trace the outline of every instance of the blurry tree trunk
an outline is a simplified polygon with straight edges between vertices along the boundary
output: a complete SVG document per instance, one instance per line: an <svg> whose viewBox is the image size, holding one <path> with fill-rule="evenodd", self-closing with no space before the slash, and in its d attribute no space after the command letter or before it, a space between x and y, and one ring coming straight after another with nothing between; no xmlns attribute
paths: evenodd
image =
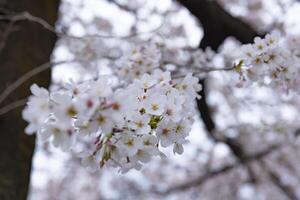
<svg viewBox="0 0 300 200"><path fill-rule="evenodd" d="M181 4L187 8L199 21L202 25L204 33L203 39L201 41L199 47L203 49L210 46L213 50L217 50L218 48L228 36L233 36L242 43L251 43L255 37L259 35L256 31L252 29L249 25L236 18L232 16L221 7L216 1L204 0L178 0ZM242 163L246 156L245 153L239 144L230 138L224 136L224 138L220 139L215 134L215 123L212 116L208 105L206 99L207 90L204 78L200 82L204 89L198 93L203 97L197 101L198 109L206 129L213 140L219 142L223 142L228 145L234 155L235 155Z"/></svg>
<svg viewBox="0 0 300 200"><path fill-rule="evenodd" d="M233 36L242 43L250 43L253 41L254 37L259 35L256 31L252 29L249 25L234 17L224 10L224 8L215 1L207 0L178 0L181 4L189 10L191 14L197 18L201 24L204 32L204 35L200 43L199 47L203 49L210 46L213 50L217 50L218 48L228 36ZM208 106L206 102L205 80L201 80L201 85L202 83L204 89L202 90L200 95L203 97L197 102L200 113L205 126L208 132L212 133L215 128L215 124L211 116Z"/></svg>
<svg viewBox="0 0 300 200"><path fill-rule="evenodd" d="M196 17L202 25L204 33L203 39L201 41L199 47L203 49L209 46L216 51L218 48L228 36L233 36L242 43L251 43L255 37L260 35L247 24L232 16L221 7L216 1L206 0L177 0L190 11L190 13ZM198 109L206 129L211 138L218 142L224 142L230 148L232 152L241 163L247 163L247 156L241 144L237 143L235 140L225 136L221 139L216 136L214 131L215 131L216 126L206 100L207 89L204 78L200 82L204 88L199 94L203 97L197 101ZM289 199L297 199L297 198L293 191L288 187L281 183L281 180L275 174L265 167L265 170L273 183ZM246 165L248 167L249 175L254 176L250 167ZM251 181L255 182L256 177L251 177Z"/></svg>
<svg viewBox="0 0 300 200"><path fill-rule="evenodd" d="M4 21L0 21L0 93L14 81L25 73L42 64L49 61L50 56L56 40L56 36L52 33L44 29L41 25L28 21L20 21L13 24L8 20ZM28 192L32 158L35 145L35 137L25 135L24 130L26 124L21 117L21 112L22 108L18 108L4 115L0 115L0 200L26 200ZM53 25L57 19L59 0L0 0L0 15L15 14L25 11L42 18ZM36 82L40 85L47 87L50 80L50 70L42 73L28 81L11 94L5 101L0 104L0 108L14 101L26 98L30 93L29 88L32 83Z"/></svg>

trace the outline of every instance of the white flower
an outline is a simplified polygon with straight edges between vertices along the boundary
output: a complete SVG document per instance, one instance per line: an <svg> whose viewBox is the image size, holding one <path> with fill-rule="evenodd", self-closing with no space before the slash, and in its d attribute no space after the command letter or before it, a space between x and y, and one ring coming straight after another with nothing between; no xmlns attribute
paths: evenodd
<svg viewBox="0 0 300 200"><path fill-rule="evenodd" d="M53 109L52 107L53 113L59 123L57 125L64 129L68 128L73 122L74 118L78 113L79 111L78 106L77 108L72 100L72 98L70 95L66 94L64 94L56 93L52 95L52 99L55 103L53 105Z"/></svg>
<svg viewBox="0 0 300 200"><path fill-rule="evenodd" d="M158 155L159 153L158 146L157 148L158 142L158 138L153 135L144 135L142 136L143 144L143 148L141 148L149 153L149 154L154 155Z"/></svg>
<svg viewBox="0 0 300 200"><path fill-rule="evenodd" d="M80 133L78 135L82 137L89 136L93 134L98 132L99 126L95 123L93 123L90 121L76 120L78 121L75 121L74 125L78 128L79 128L78 132Z"/></svg>
<svg viewBox="0 0 300 200"><path fill-rule="evenodd" d="M157 83L164 84L168 84L171 80L171 75L169 71L168 71L163 72L162 70L158 69L157 69L153 72L152 80L153 78Z"/></svg>
<svg viewBox="0 0 300 200"><path fill-rule="evenodd" d="M285 63L283 56L282 58L281 52L276 49L272 49L270 50L263 56L264 62L266 62L272 70L273 69L280 68L278 67L284 66L284 61Z"/></svg>
<svg viewBox="0 0 300 200"><path fill-rule="evenodd" d="M156 131L156 134L159 140L162 147L166 147L171 145L175 140L176 139L175 132L175 123L171 122L167 122L163 121L159 124L159 126Z"/></svg>
<svg viewBox="0 0 300 200"><path fill-rule="evenodd" d="M130 120L129 125L130 128L134 129L136 134L146 134L150 133L151 129L151 127L149 125L150 120L150 116L146 114L140 115L142 114L136 114L134 118Z"/></svg>
<svg viewBox="0 0 300 200"><path fill-rule="evenodd" d="M259 54L262 53L266 50L267 46L267 45L264 39L260 38L261 37L258 37L254 38L254 47L255 49Z"/></svg>
<svg viewBox="0 0 300 200"><path fill-rule="evenodd" d="M272 49L275 48L278 44L280 37L280 36L279 32L275 31L270 34L267 34L265 37L266 44L269 46L267 47Z"/></svg>
<svg viewBox="0 0 300 200"><path fill-rule="evenodd" d="M124 135L120 140L118 143L120 144L120 148L122 149L122 153L128 156L132 156L136 154L139 148L140 149L142 147L143 143L142 144L142 139L139 137L138 137L131 135Z"/></svg>
<svg viewBox="0 0 300 200"><path fill-rule="evenodd" d="M148 74L144 74L141 79L141 84L143 88L143 89L147 89L150 88L157 83L157 80L154 79L153 76L152 76Z"/></svg>
<svg viewBox="0 0 300 200"><path fill-rule="evenodd" d="M182 107L181 105L177 106L175 104L171 103L167 103L165 111L164 118L166 120L173 120L171 121L176 122L180 121L181 117L182 117L181 114Z"/></svg>
<svg viewBox="0 0 300 200"><path fill-rule="evenodd" d="M165 110L165 105L166 107L167 100L166 96L157 92L155 92L151 94L150 97L146 100L144 105L145 105L146 112L153 115L162 115Z"/></svg>
<svg viewBox="0 0 300 200"><path fill-rule="evenodd" d="M131 94L129 95L126 90L117 90L115 93L113 101L112 105L111 103L110 114L112 119L115 123L117 125L121 128L124 124L125 117L130 119L132 116L138 109L137 105L138 101L137 97L133 94Z"/></svg>
<svg viewBox="0 0 300 200"><path fill-rule="evenodd" d="M65 86L67 90L69 90L72 96L76 96L84 94L89 88L89 86L88 82L84 82L80 84L77 83L71 79L70 82L66 83Z"/></svg>
<svg viewBox="0 0 300 200"><path fill-rule="evenodd" d="M132 157L131 156L131 160L138 161L142 161L140 162L146 163L150 161L152 156L150 153L144 150L139 149L136 154Z"/></svg>
<svg viewBox="0 0 300 200"><path fill-rule="evenodd" d="M181 106L185 103L185 96L181 94L180 93L177 89L173 88L168 92L167 96L168 104L170 103L180 107Z"/></svg>
<svg viewBox="0 0 300 200"><path fill-rule="evenodd" d="M91 94L94 96L99 98L104 97L108 97L112 95L113 93L112 89L109 83L109 78L110 77L102 75L104 76L100 76L97 81L95 81L91 82L90 86L91 90Z"/></svg>
<svg viewBox="0 0 300 200"><path fill-rule="evenodd" d="M25 108L22 113L22 118L28 122L29 122L28 126L25 129L25 133L30 134L32 134L38 131L42 126L44 121L43 121L44 119L39 117L37 112L29 108Z"/></svg>
<svg viewBox="0 0 300 200"><path fill-rule="evenodd" d="M256 56L256 53L253 46L250 44L246 44L248 45L244 45L241 47L241 51L242 53L245 57L247 59L254 58L252 57Z"/></svg>
<svg viewBox="0 0 300 200"><path fill-rule="evenodd" d="M94 125L92 126L96 126L100 127L101 131L105 134L110 134L112 131L115 125L111 117L108 112L109 111L101 111L94 117L92 122L90 123Z"/></svg>
<svg viewBox="0 0 300 200"><path fill-rule="evenodd" d="M53 145L60 148L64 151L65 151L69 150L74 142L75 130L71 127L67 129L63 129L59 128L57 122L51 123L53 122L46 124L43 128L39 133L45 139L50 138L48 137L53 137Z"/></svg>
<svg viewBox="0 0 300 200"><path fill-rule="evenodd" d="M178 123L177 123L175 127L175 131L176 135L180 138L185 137L187 136L191 129L192 121L185 119L182 120Z"/></svg>
<svg viewBox="0 0 300 200"><path fill-rule="evenodd" d="M31 134L38 131L43 125L43 124L47 119L49 117L50 107L49 109L50 103L49 94L47 90L45 88L41 88L39 87L35 84L33 84L30 89L33 95L29 97L29 100L26 107L23 111L22 114L23 119L25 119L30 124L26 127L25 131L27 134Z"/></svg>
<svg viewBox="0 0 300 200"><path fill-rule="evenodd" d="M179 91L183 92L184 93L192 98L196 98L196 97L200 98L197 93L198 92L202 90L202 86L199 83L199 79L195 77L194 78L190 72L189 75L188 73L184 79L183 79L181 83L179 83L177 87L178 87Z"/></svg>

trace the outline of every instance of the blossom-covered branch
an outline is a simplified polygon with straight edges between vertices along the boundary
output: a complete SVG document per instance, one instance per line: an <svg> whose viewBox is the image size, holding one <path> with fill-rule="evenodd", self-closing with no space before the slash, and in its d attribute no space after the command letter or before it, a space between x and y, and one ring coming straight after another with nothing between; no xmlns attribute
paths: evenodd
<svg viewBox="0 0 300 200"><path fill-rule="evenodd" d="M255 82L261 85L266 85L279 90L287 93L291 90L297 93L299 88L298 86L300 82L299 75L300 70L298 64L300 60L300 42L299 37L291 35L287 35L286 37L280 37L280 34L278 32L274 32L271 34L267 34L265 38L255 38L254 43L242 46L243 52L243 57L239 63L243 63L236 69L240 76L240 81L239 86L250 83Z"/></svg>
<svg viewBox="0 0 300 200"><path fill-rule="evenodd" d="M64 150L74 150L79 140L88 141L90 148L82 150L78 154L89 167L96 168L108 165L120 168L123 173L132 168L140 169L141 163L148 162L151 156L162 155L158 147L166 147L172 145L174 153L182 153L185 139L190 130L195 112L193 99L200 98L197 94L201 89L197 79L191 75L203 72L226 70L234 70L241 74L243 68L247 69L253 62L242 61L230 68L201 68L197 71L178 76L174 76L161 65L161 47L158 43L151 43L135 47L116 62L115 73L118 79L117 83L112 82L113 76L100 76L95 79L67 85L63 88L49 93L46 89L33 85L31 89L33 94L29 99L29 103L23 114L23 118L30 123L26 130L27 134L37 132L44 140L53 139L54 145L60 147ZM225 143L229 145L240 160L244 162L243 151L238 147L225 138ZM271 45L276 45L276 35L267 35L265 40L268 40L267 47L271 49ZM264 65L271 64L268 59ZM260 52L257 56L264 56ZM208 62L205 58L204 64Z"/></svg>
<svg viewBox="0 0 300 200"><path fill-rule="evenodd" d="M201 88L197 79L190 74L181 79L172 79L170 72L158 69L160 56L158 52L152 55L155 45L147 48L143 46L132 51L122 59L119 71L121 73L120 86L114 85L109 76L101 76L94 80L85 81L80 83L72 83L64 88L49 93L46 89L33 85L31 89L33 95L29 98L29 102L23 113L23 118L30 123L25 131L29 134L36 133L44 140L52 139L54 145L66 151L77 151L78 156L83 158L83 164L94 169L107 165L120 168L123 173L133 168L140 169L143 163L148 162L152 156L163 156L159 148L173 145L173 153L183 153L183 144L190 131L195 112L193 99L197 98L197 93ZM81 140L88 142L89 148L78 150Z"/></svg>

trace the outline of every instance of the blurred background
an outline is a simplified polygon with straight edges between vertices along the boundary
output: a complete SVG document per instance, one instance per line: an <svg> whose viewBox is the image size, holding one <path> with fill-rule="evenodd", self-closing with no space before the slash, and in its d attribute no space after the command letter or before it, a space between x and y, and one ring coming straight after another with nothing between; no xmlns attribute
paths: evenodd
<svg viewBox="0 0 300 200"><path fill-rule="evenodd" d="M262 36L274 30L280 31L282 35L290 34L300 38L300 2L292 0L166 0L41 0L37 2L33 0L0 0L0 91L5 91L15 80L45 63L51 62L51 69L45 70L37 75L33 74L8 95L2 93L0 99L0 131L0 199L57 200L117 200L162 199L166 200L189 199L212 200L271 200L300 199L300 163L299 138L300 118L299 114L300 104L299 94L281 94L269 88L255 84L242 88L236 87L237 74L229 71L218 71L200 75L204 89L201 93L202 99L197 101L198 115L188 138L189 142L184 145L185 151L183 155L173 155L172 149L165 149L166 159L155 158L143 167L141 171L132 170L126 174L120 174L116 169L106 168L96 172L92 172L82 166L79 158L55 148L49 143L43 143L32 136L26 136L23 132L26 123L22 121L20 112L24 103L23 99L29 95L29 86L34 82L54 89L67 82L86 80L104 74L113 74L119 58L134 45L150 41L157 41L163 44L162 61L170 70L184 72L192 66L200 66L204 63L210 67L231 67L239 53L242 44L251 43L256 36ZM11 102L19 103L7 109Z"/></svg>

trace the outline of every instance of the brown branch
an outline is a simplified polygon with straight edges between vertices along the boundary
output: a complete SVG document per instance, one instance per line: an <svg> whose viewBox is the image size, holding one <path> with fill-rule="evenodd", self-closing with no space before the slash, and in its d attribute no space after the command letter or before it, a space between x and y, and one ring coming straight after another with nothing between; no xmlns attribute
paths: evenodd
<svg viewBox="0 0 300 200"><path fill-rule="evenodd" d="M248 164L253 161L259 160L263 158L280 149L285 144L276 144L278 145L273 145L269 148L263 151L250 155L245 156L242 162L238 162L232 165L230 165L223 167L223 168L208 172L201 176L192 180L178 185L170 188L165 191L161 192L157 192L157 193L165 195L170 193L184 190L199 186L203 184L207 181L220 175L228 172L232 170L245 164Z"/></svg>
<svg viewBox="0 0 300 200"><path fill-rule="evenodd" d="M42 18L35 16L26 11L13 15L0 15L0 21L11 21L16 22L21 21L25 21L25 20L37 23L50 32L54 34L58 37L63 37L80 40L82 39L93 38L101 38L106 39L110 38L123 39L128 39L136 37L145 34L149 34L157 32L164 25L164 21L158 26L153 29L149 31L143 32L136 32L125 36L111 35L107 35L95 34L87 35L80 37L68 34L61 31L55 30L55 28Z"/></svg>
<svg viewBox="0 0 300 200"><path fill-rule="evenodd" d="M1 108L0 109L0 116L6 114L15 109L23 106L26 105L27 99L28 98L24 99L18 100L7 105Z"/></svg>
<svg viewBox="0 0 300 200"><path fill-rule="evenodd" d="M5 46L6 44L6 42L10 34L16 30L15 25L14 27L15 23L19 20L17 18L13 17L12 17L8 24L4 25L5 27L5 29L2 34L0 45L0 54L1 52Z"/></svg>
<svg viewBox="0 0 300 200"><path fill-rule="evenodd" d="M272 182L287 198L292 200L296 200L298 199L296 195L294 193L293 189L283 183L282 182L277 174L270 169L268 168L267 164L264 160L260 160L259 164L266 173Z"/></svg>
<svg viewBox="0 0 300 200"><path fill-rule="evenodd" d="M196 71L192 71L192 73L194 76L197 75L207 73L221 71L231 71L235 69L235 67L218 67L220 68L216 67L203 67L203 68L195 70ZM172 79L183 78L186 76L186 73L182 74L174 74L172 75Z"/></svg>
<svg viewBox="0 0 300 200"><path fill-rule="evenodd" d="M52 67L53 66L55 66L67 63L75 62L74 60L72 61L60 61L55 63L47 62L39 66L34 68L27 72L7 87L6 88L1 94L0 92L0 104L13 92L20 86L28 80L33 77L39 74Z"/></svg>

